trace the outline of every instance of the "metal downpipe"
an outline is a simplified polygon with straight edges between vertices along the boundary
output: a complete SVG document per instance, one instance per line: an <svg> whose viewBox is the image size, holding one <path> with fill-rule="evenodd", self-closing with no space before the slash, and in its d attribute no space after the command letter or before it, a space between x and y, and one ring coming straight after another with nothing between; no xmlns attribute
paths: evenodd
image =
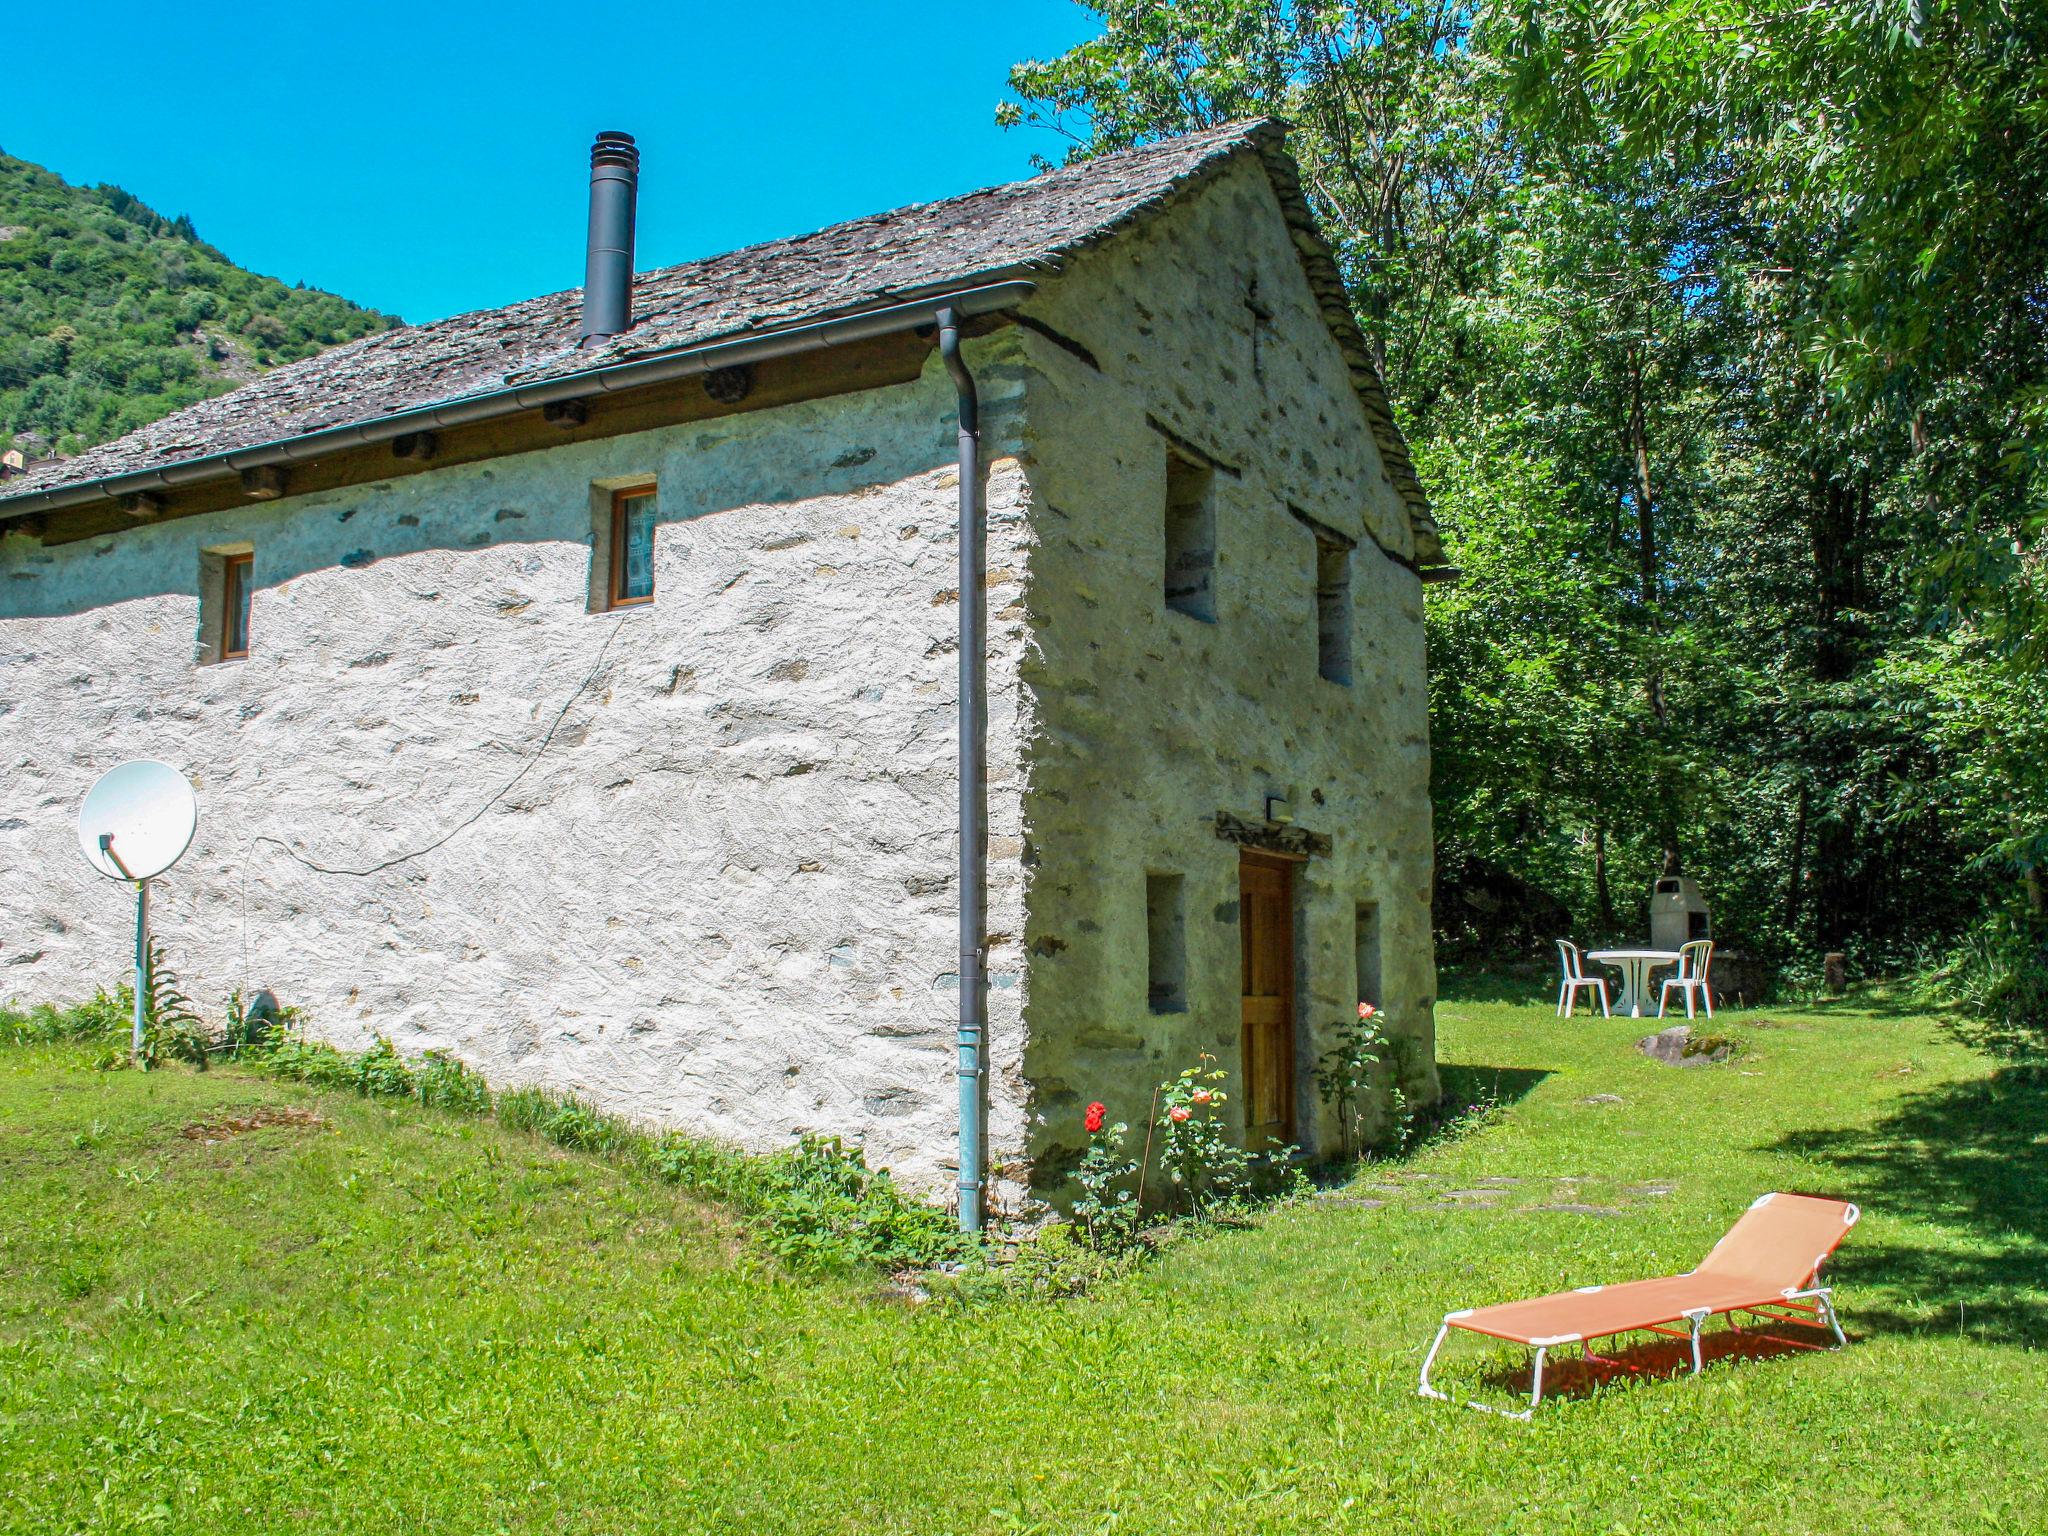
<svg viewBox="0 0 2048 1536"><path fill-rule="evenodd" d="M984 598L986 529L980 457L978 391L960 354L959 313L950 306L937 310L939 350L958 395L959 528L959 808L959 818L958 1189L959 1227L964 1232L978 1232L983 1225L985 1132L987 823L986 785L986 607Z"/></svg>

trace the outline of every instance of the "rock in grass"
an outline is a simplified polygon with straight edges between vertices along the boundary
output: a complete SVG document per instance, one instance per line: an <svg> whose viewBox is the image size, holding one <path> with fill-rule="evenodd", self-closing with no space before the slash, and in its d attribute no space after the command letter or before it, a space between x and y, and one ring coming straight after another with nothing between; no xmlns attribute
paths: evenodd
<svg viewBox="0 0 2048 1536"><path fill-rule="evenodd" d="M1689 1025L1677 1025L1638 1041L1637 1048L1652 1059L1671 1066L1694 1067L1723 1062L1735 1054L1736 1042L1729 1037L1712 1034L1694 1036Z"/></svg>

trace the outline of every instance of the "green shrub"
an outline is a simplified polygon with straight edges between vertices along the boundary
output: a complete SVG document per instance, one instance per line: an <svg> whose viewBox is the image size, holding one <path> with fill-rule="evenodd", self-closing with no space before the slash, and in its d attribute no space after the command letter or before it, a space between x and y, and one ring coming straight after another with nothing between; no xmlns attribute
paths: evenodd
<svg viewBox="0 0 2048 1536"><path fill-rule="evenodd" d="M1063 1224L1049 1224L1019 1246L1003 1277L1007 1292L1045 1299L1062 1299L1077 1296L1102 1283L1124 1275L1144 1262L1150 1251L1141 1243L1107 1247L1087 1241L1075 1227Z"/></svg>
<svg viewBox="0 0 2048 1536"><path fill-rule="evenodd" d="M974 1241L959 1232L947 1211L902 1194L887 1171L869 1169L860 1150L831 1137L805 1136L796 1147L756 1157L715 1144L672 1133L650 1142L646 1162L659 1176L729 1207L756 1222L765 1246L790 1268L804 1272L842 1272L869 1265L890 1268L922 1267L967 1255Z"/></svg>
<svg viewBox="0 0 2048 1536"><path fill-rule="evenodd" d="M492 1096L485 1080L459 1061L441 1052L429 1051L413 1070L414 1091L422 1104L462 1114L479 1115L488 1113L492 1106Z"/></svg>
<svg viewBox="0 0 2048 1536"><path fill-rule="evenodd" d="M136 1064L149 1071L170 1060L180 1060L203 1072L208 1065L209 1043L206 1027L167 960L160 942L152 940L148 949L148 1007L141 1050Z"/></svg>
<svg viewBox="0 0 2048 1536"><path fill-rule="evenodd" d="M245 1000L238 987L229 994L221 1044L228 1053L235 1054L270 1043L291 1026L297 1018L297 1009L278 1007L267 992L260 993L253 1004Z"/></svg>
<svg viewBox="0 0 2048 1536"><path fill-rule="evenodd" d="M894 1268L923 1266L958 1256L969 1244L944 1210L903 1196L886 1170L870 1170L859 1148L846 1146L837 1138L806 1135L796 1147L760 1159L763 1185L760 1201L766 1246L793 1269L812 1271L846 1270L865 1264Z"/></svg>
<svg viewBox="0 0 2048 1536"><path fill-rule="evenodd" d="M1237 1133L1224 1108L1229 1097L1220 1086L1228 1074L1216 1067L1214 1056L1201 1052L1197 1064L1160 1085L1157 1147L1160 1168L1166 1179L1165 1200L1169 1214L1185 1213L1196 1220L1213 1219L1242 1204L1252 1193L1253 1161L1237 1140Z"/></svg>
<svg viewBox="0 0 2048 1536"><path fill-rule="evenodd" d="M513 1090L499 1097L496 1111L501 1122L511 1128L531 1131L565 1149L639 1162L646 1160L645 1138L620 1119L605 1114L574 1098L536 1088Z"/></svg>
<svg viewBox="0 0 2048 1536"><path fill-rule="evenodd" d="M265 1069L277 1076L323 1088L353 1089L357 1082L354 1062L330 1046L294 1036L278 1039L265 1049L260 1059Z"/></svg>
<svg viewBox="0 0 2048 1536"><path fill-rule="evenodd" d="M551 1096L538 1088L522 1088L505 1091L496 1097L495 1115L506 1128L537 1133L557 1101Z"/></svg>
<svg viewBox="0 0 2048 1536"><path fill-rule="evenodd" d="M1934 979L1941 991L1994 1029L2033 1035L2048 1033L2048 926L2027 915L1997 913L1970 932Z"/></svg>
<svg viewBox="0 0 2048 1536"><path fill-rule="evenodd" d="M414 1093L413 1073L388 1039L380 1035L376 1037L372 1049L355 1058L352 1063L352 1085L363 1097L412 1097Z"/></svg>
<svg viewBox="0 0 2048 1536"><path fill-rule="evenodd" d="M12 1045L49 1044L114 1036L126 1037L131 1028L132 991L124 987L112 995L102 988L88 1001L64 1007L43 1003L24 1011L9 1007L0 1007L0 1032Z"/></svg>
<svg viewBox="0 0 2048 1536"><path fill-rule="evenodd" d="M1116 1249L1127 1245L1134 1237L1141 1215L1134 1190L1128 1184L1140 1165L1123 1152L1129 1127L1124 1123L1106 1124L1106 1106L1097 1101L1086 1108L1084 1123L1089 1142L1074 1176L1082 1192L1072 1203L1071 1214L1083 1240L1095 1248Z"/></svg>

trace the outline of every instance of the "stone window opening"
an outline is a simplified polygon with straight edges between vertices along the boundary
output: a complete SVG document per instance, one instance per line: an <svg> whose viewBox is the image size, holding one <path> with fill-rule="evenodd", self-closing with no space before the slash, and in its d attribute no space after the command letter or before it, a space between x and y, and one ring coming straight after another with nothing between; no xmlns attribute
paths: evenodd
<svg viewBox="0 0 2048 1536"><path fill-rule="evenodd" d="M1381 967L1381 933L1380 910L1377 902L1361 901L1356 905L1355 928L1355 943L1357 1000L1362 1003L1370 1003L1377 1009L1384 1007Z"/></svg>
<svg viewBox="0 0 2048 1536"><path fill-rule="evenodd" d="M592 611L609 611L650 604L655 596L654 551L658 504L656 483L645 479L603 482L592 487Z"/></svg>
<svg viewBox="0 0 2048 1536"><path fill-rule="evenodd" d="M1215 622L1213 583L1215 553L1214 470L1169 450L1166 461L1166 490L1164 516L1164 604L1169 609L1206 622Z"/></svg>
<svg viewBox="0 0 2048 1536"><path fill-rule="evenodd" d="M1352 545L1319 533L1317 538L1315 595L1316 601L1319 677L1347 688L1352 683L1352 646L1353 612L1351 588Z"/></svg>
<svg viewBox="0 0 2048 1536"><path fill-rule="evenodd" d="M1187 1009L1184 877L1179 873L1148 871L1145 879L1148 997L1148 1007L1153 1014L1184 1013Z"/></svg>
<svg viewBox="0 0 2048 1536"><path fill-rule="evenodd" d="M250 622L253 603L253 545L241 544L202 551L200 559L200 613L197 659L202 666L247 658L250 648Z"/></svg>

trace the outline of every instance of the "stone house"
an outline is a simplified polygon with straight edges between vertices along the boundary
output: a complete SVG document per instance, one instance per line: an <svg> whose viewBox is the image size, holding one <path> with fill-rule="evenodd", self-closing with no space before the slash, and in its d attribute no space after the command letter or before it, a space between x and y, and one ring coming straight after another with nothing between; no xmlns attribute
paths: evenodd
<svg viewBox="0 0 2048 1536"><path fill-rule="evenodd" d="M1368 997L1388 1014L1411 1100L1434 1098L1431 843L1422 592L1443 561L1426 503L1275 123L1231 125L811 234L634 277L629 246L637 155L622 135L598 141L587 288L364 338L9 483L0 497L0 998L74 997L121 974L130 904L78 856L72 817L96 774L135 755L183 766L201 795L199 837L155 895L155 927L194 997L268 989L336 1043L450 1051L501 1085L544 1084L644 1121L766 1147L806 1129L849 1137L915 1187L1015 1208L1063 1183L1089 1100L1141 1124L1155 1084L1207 1051L1229 1072L1249 1140L1329 1149L1335 1124L1310 1075L1334 1025Z"/></svg>

